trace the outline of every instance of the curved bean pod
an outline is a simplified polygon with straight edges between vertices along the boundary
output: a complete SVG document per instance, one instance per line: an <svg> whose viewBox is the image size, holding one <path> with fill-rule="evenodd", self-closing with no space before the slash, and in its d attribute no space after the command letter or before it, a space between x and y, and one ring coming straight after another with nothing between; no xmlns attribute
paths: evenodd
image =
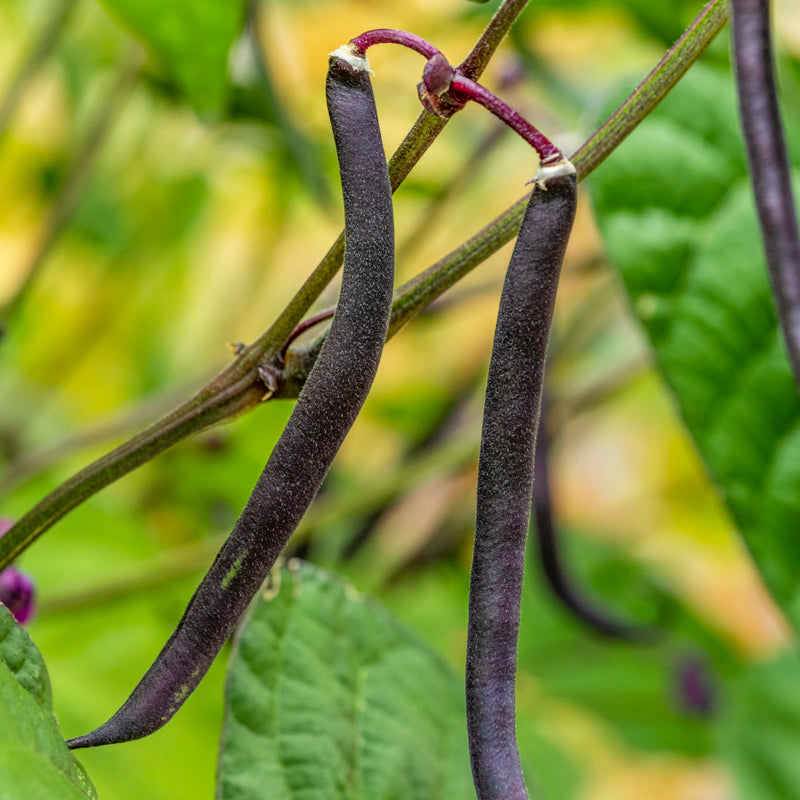
<svg viewBox="0 0 800 800"><path fill-rule="evenodd" d="M574 218L577 194L575 170L565 159L558 165L549 165L546 178L537 182L530 198L508 270L500 304L487 385L479 465L476 535L471 574L466 674L467 722L473 776L479 800L522 800L528 797L522 772L515 731L515 682L521 593L526 541L532 497L534 448L541 397L547 344L561 265Z"/></svg>
<svg viewBox="0 0 800 800"><path fill-rule="evenodd" d="M89 734L68 741L71 749L133 740L151 734L170 719L201 680L284 547L316 493L334 457L361 408L375 376L387 332L394 280L394 231L390 183L366 61L341 50L331 55L326 89L329 113L336 143L344 198L346 243L342 289L329 334L289 420L231 534L193 596L177 628L131 696L109 721Z"/></svg>
<svg viewBox="0 0 800 800"><path fill-rule="evenodd" d="M800 387L800 238L792 192L787 154L780 117L775 82L770 27L770 0L732 0L733 52L742 126L746 143L753 187L772 286L783 334L796 384Z"/></svg>
<svg viewBox="0 0 800 800"><path fill-rule="evenodd" d="M610 638L640 642L651 641L656 638L655 630L624 621L598 606L571 581L564 565L556 527L553 520L548 461L549 451L549 438L546 422L546 402L543 398L535 446L534 467L533 500L532 506L539 557L543 573L552 592L574 616L600 635Z"/></svg>

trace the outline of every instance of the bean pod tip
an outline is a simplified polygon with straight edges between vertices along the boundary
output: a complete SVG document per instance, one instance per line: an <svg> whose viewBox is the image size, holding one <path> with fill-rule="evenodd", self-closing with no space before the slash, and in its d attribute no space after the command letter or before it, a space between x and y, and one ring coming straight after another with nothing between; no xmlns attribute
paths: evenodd
<svg viewBox="0 0 800 800"><path fill-rule="evenodd" d="M559 177L573 176L577 174L574 166L569 159L559 154L556 160L550 159L546 159L541 162L538 170L534 178L528 183L532 183L537 187L543 190L547 190L547 181Z"/></svg>
<svg viewBox="0 0 800 800"><path fill-rule="evenodd" d="M328 55L333 59L340 59L346 63L355 70L368 72L374 74L370 67L369 62L364 53L354 43L350 42L339 47Z"/></svg>

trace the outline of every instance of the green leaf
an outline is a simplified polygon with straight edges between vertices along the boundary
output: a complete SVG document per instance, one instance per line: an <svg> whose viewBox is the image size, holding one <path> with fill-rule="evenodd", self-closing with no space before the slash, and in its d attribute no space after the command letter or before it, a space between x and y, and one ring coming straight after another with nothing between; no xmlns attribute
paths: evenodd
<svg viewBox="0 0 800 800"><path fill-rule="evenodd" d="M51 690L44 662L32 641L6 608L0 604L0 776L0 800L44 800L97 798L94 788L80 765L67 748L52 712Z"/></svg>
<svg viewBox="0 0 800 800"><path fill-rule="evenodd" d="M660 371L675 395L680 411L706 465L768 585L796 626L800 620L798 585L800 573L800 398L793 382L776 321L743 154L731 77L696 66L634 135L592 177L592 187L599 223L609 254L618 267L635 311L650 339Z"/></svg>
<svg viewBox="0 0 800 800"><path fill-rule="evenodd" d="M274 574L274 587L256 601L234 647L227 680L225 717L219 763L218 796L221 800L286 800L304 797L376 800L428 800L470 797L473 791L467 752L462 681L431 651L382 608L321 570L294 561Z"/></svg>
<svg viewBox="0 0 800 800"><path fill-rule="evenodd" d="M228 83L227 68L230 48L241 30L244 22L244 0L108 0L107 0L102 0L115 18L131 33L145 43L184 92L199 112L217 113L224 100Z"/></svg>
<svg viewBox="0 0 800 800"><path fill-rule="evenodd" d="M719 748L733 772L739 788L739 796L752 800L797 800L800 796L800 760L796 757L800 746L800 696L797 691L798 669L798 653L795 651L770 663L754 665L746 675L741 676L730 686L724 707L725 712L719 723Z"/></svg>

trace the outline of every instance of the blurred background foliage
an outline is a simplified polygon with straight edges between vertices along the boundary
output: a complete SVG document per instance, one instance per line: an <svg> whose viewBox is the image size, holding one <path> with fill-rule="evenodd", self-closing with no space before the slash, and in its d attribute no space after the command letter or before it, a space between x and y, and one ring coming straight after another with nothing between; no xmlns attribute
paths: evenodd
<svg viewBox="0 0 800 800"><path fill-rule="evenodd" d="M397 26L427 37L455 61L468 51L497 4L322 0L261 2L255 26L232 46L227 84L174 74L158 54L146 53L97 0L0 0L0 98L7 96L43 31L56 19L51 46L0 129L0 300L8 327L0 348L0 515L18 517L61 481L182 399L228 362L227 342L250 341L268 327L342 227L336 164L323 98L327 53L364 29ZM606 263L588 202L581 203L556 312L549 385L553 501L573 574L622 616L665 625L669 632L650 645L610 643L587 631L551 598L532 550L520 642L519 733L525 763L553 800L653 799L724 800L737 796L731 768L718 734L727 686L743 682L751 664L786 646L787 627L761 585L652 366L642 334L630 320L620 286ZM509 252L506 247L389 343L372 395L292 546L294 552L336 571L379 598L462 670L482 395L499 292ZM50 669L56 710L65 736L87 732L119 705L170 634L192 590L240 511L291 409L287 402L271 402L234 423L186 441L80 506L23 556L21 564L37 581L40 608L30 630ZM484 78L569 152L585 140L609 96L638 82L700 9L697 2L666 0L539 0L528 8ZM411 278L519 198L536 165L527 148L475 107L454 119L396 195L398 279ZM80 754L102 798L211 797L221 716L222 658L169 726L144 741ZM369 53L387 150L392 151L418 114L419 56L389 46ZM800 17L789 1L777 4L777 30L792 70L800 48ZM726 33L704 60L727 68ZM332 288L317 306L327 308L336 296Z"/></svg>

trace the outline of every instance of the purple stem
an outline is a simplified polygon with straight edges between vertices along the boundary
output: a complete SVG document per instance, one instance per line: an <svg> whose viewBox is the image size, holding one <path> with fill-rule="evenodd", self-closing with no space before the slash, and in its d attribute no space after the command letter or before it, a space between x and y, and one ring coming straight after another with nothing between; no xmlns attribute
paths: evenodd
<svg viewBox="0 0 800 800"><path fill-rule="evenodd" d="M451 93L459 100L471 100L483 106L516 132L535 149L544 164L552 163L561 159L562 155L561 151L537 129L503 101L484 87L455 71L450 89Z"/></svg>
<svg viewBox="0 0 800 800"><path fill-rule="evenodd" d="M436 55L441 55L440 51L424 39L412 33L394 29L374 29L361 34L349 41L363 56L367 49L373 45L389 43L399 44L411 49L429 59Z"/></svg>
<svg viewBox="0 0 800 800"><path fill-rule="evenodd" d="M782 130L775 83L771 44L769 0L732 0L733 49L741 115L755 197L767 261L779 316L795 381L800 387L800 239L792 194L787 154Z"/></svg>
<svg viewBox="0 0 800 800"><path fill-rule="evenodd" d="M535 149L544 164L557 162L563 157L561 151L537 129L493 93L452 67L440 51L428 42L415 34L395 29L374 29L363 33L349 41L363 56L369 47L377 44L392 43L403 45L422 55L428 60L423 76L424 87L428 92L420 91L420 98L427 110L445 118L449 117L469 100L479 103L510 127ZM438 100L446 92L450 93L450 102Z"/></svg>
<svg viewBox="0 0 800 800"><path fill-rule="evenodd" d="M308 330L322 322L333 317L335 309L328 309L304 320L296 326L285 342L280 352L279 357L281 362L285 361L286 354L290 346L297 338Z"/></svg>

